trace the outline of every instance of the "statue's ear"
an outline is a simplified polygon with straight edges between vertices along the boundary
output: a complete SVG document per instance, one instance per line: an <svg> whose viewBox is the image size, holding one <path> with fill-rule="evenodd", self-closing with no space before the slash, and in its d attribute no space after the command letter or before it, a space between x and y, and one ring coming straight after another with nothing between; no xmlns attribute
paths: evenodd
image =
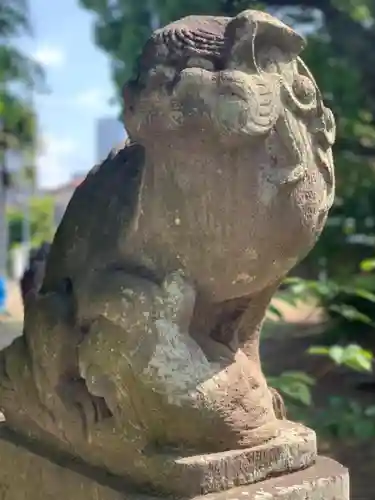
<svg viewBox="0 0 375 500"><path fill-rule="evenodd" d="M291 59L295 59L306 46L306 42L304 38L291 28L275 17L265 12L254 10L246 10L231 20L226 29L226 38L229 39L232 47L232 53L238 60L239 52L242 52L240 59L245 56L244 49L249 57L249 51L254 59L257 51L269 47L277 47Z"/></svg>

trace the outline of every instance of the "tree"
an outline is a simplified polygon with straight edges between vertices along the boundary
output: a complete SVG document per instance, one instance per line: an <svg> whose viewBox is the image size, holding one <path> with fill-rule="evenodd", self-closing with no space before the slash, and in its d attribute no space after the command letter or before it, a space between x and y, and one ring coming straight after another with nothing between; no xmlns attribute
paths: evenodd
<svg viewBox="0 0 375 500"><path fill-rule="evenodd" d="M375 159L375 51L370 49L375 46L375 2L371 0L263 0L263 7L308 34L308 46L303 56L324 92L325 99L336 115L338 128L335 150L337 177L337 196L330 220L321 240L306 262L316 275L324 257L329 273L334 274L352 271L367 253L363 247L346 245L349 232L373 235L375 224L375 179L374 175ZM137 58L145 41L155 27L156 21L162 25L189 14L214 14L231 16L247 8L260 8L259 2L247 0L153 0L142 2L135 0L79 0L80 4L95 13L96 19L95 32L97 44L108 53L112 61L113 77L119 96L122 85L132 73ZM338 245L351 255L352 268L338 264L337 251Z"/></svg>
<svg viewBox="0 0 375 500"><path fill-rule="evenodd" d="M6 153L9 149L21 151L35 151L36 139L37 135L35 114L31 102L30 96L33 88L41 84L43 80L42 69L18 49L14 41L17 36L30 32L27 0L0 0L0 169L0 283L2 283L6 274L6 264L7 230L5 216L6 190L11 180L5 164Z"/></svg>
<svg viewBox="0 0 375 500"><path fill-rule="evenodd" d="M1 140L3 147L8 146L13 148L30 147L36 140L36 123L34 111L28 101L27 96L21 97L22 89L28 91L37 86L43 85L43 73L39 65L34 62L17 49L13 41L15 37L21 34L30 33L30 27L28 19L28 6L26 0L3 0L0 4L0 120Z"/></svg>
<svg viewBox="0 0 375 500"><path fill-rule="evenodd" d="M31 246L36 247L46 241L51 241L54 233L54 202L51 197L31 198L30 205L30 228ZM23 235L24 213L20 208L12 207L7 210L7 216L9 231L9 249L23 242Z"/></svg>

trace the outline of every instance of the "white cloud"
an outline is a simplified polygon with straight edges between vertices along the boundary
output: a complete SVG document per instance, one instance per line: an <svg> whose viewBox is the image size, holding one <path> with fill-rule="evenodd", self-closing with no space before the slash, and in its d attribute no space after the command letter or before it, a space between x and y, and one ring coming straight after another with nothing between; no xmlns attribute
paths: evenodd
<svg viewBox="0 0 375 500"><path fill-rule="evenodd" d="M109 101L112 95L104 89L92 87L80 92L75 96L73 98L73 104L86 110L91 111L102 114L108 112L111 108Z"/></svg>
<svg viewBox="0 0 375 500"><path fill-rule="evenodd" d="M66 59L66 55L62 48L57 47L47 46L41 46L35 50L32 56L35 61L46 67L62 67L64 64Z"/></svg>
<svg viewBox="0 0 375 500"><path fill-rule="evenodd" d="M74 167L74 158L75 154L78 150L78 146L72 138L56 137L51 135L47 135L42 138L41 148L37 162L39 185L44 188L54 187L59 185L68 181L72 172L72 167Z"/></svg>
<svg viewBox="0 0 375 500"><path fill-rule="evenodd" d="M43 155L49 154L52 152L55 154L61 155L68 154L76 150L76 144L74 140L70 138L62 137L56 137L52 135L47 134L42 137L40 147L40 154Z"/></svg>

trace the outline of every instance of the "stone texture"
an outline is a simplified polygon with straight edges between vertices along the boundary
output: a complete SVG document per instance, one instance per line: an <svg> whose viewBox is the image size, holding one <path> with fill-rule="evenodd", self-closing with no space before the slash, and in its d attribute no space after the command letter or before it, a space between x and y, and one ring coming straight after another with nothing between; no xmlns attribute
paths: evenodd
<svg viewBox="0 0 375 500"><path fill-rule="evenodd" d="M227 490L237 486L249 484L260 481L268 477L282 473L303 469L313 464L316 458L316 438L314 432L299 424L285 421L280 425L278 436L264 444L249 449L235 450L213 454L188 457L177 459L174 474L175 480L168 481L168 491L180 495L195 495Z"/></svg>
<svg viewBox="0 0 375 500"><path fill-rule="evenodd" d="M0 428L0 500L149 500L154 500L158 497L134 493L126 484L109 475L76 462L60 458L58 461L54 461L34 445L27 448L12 435ZM240 500L248 498L252 500L337 500L349 500L348 474L346 469L330 459L318 458L317 463L308 469L257 483L252 485L233 488L229 490L201 496L195 496L194 500ZM193 498L189 494L178 495L178 498Z"/></svg>
<svg viewBox="0 0 375 500"><path fill-rule="evenodd" d="M216 494L211 494L201 498L208 500L243 500L247 498L253 500L350 500L349 481L349 475L347 469L333 460L323 457L318 457L316 464L310 468L248 486L236 488L229 491Z"/></svg>
<svg viewBox="0 0 375 500"><path fill-rule="evenodd" d="M30 293L37 293L42 285L45 273L45 266L50 247L49 242L43 242L38 248L32 249L30 251L28 262L27 266L21 278L20 283L23 304L25 304L26 296Z"/></svg>
<svg viewBox="0 0 375 500"><path fill-rule="evenodd" d="M86 470L77 466L78 471L73 468L65 467L63 460L60 464L52 461L48 458L24 447L1 429L0 436L0 500L119 500L123 500L128 497L123 493L105 485L100 484L100 476L95 477L95 473L85 475Z"/></svg>
<svg viewBox="0 0 375 500"><path fill-rule="evenodd" d="M335 137L335 122L310 72L299 56L305 42L298 34L277 19L263 12L248 10L231 19L192 15L153 33L141 56L138 75L124 87L125 121L131 140L92 170L72 198L52 244L41 289L27 300L23 336L0 354L0 405L8 426L22 435L49 446L56 453L66 453L124 478L139 488L148 487L162 493L177 491L184 464L175 458L256 449L239 453L227 469L234 471L242 453L261 462L262 475L308 465L305 460L291 467L286 445L272 447L286 427L281 397L266 384L259 357L259 333L269 303L282 278L313 247L322 230L334 198L334 172L331 148ZM196 477L208 485L221 483L204 477L200 468ZM247 471L246 482L257 475ZM221 459L216 475L224 472ZM196 470L189 460L185 470ZM270 451L263 456L258 446Z"/></svg>
<svg viewBox="0 0 375 500"><path fill-rule="evenodd" d="M152 489L157 484L159 494L183 496L192 496L226 490L242 485L254 483L278 474L303 469L313 464L316 458L316 438L314 432L300 424L284 421L280 426L278 436L266 443L249 449L235 450L211 454L189 456L175 453L164 456L159 469L162 479L157 483L153 482ZM43 454L51 460L67 464L73 463L76 457L71 453L56 452L55 448L48 445L47 441L25 439L21 436L10 431L4 422L0 428L0 440L21 444L25 450L30 449L39 454ZM126 471L119 469L117 484L124 485L132 484L143 490L149 486L134 484L134 478ZM103 468L99 467L95 469L100 476L107 477L107 471ZM4 450L4 459L8 453ZM84 470L91 470L84 466ZM2 449L0 445L0 454Z"/></svg>

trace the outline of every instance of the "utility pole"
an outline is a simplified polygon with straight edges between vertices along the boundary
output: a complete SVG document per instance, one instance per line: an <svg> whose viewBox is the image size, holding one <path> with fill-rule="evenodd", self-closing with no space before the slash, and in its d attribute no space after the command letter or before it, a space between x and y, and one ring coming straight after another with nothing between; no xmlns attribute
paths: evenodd
<svg viewBox="0 0 375 500"><path fill-rule="evenodd" d="M6 160L7 156L7 143L5 135L4 124L0 118L0 200L0 314L6 311L7 292L7 258L8 236L8 229L6 215L6 199L9 176L7 170Z"/></svg>
<svg viewBox="0 0 375 500"><path fill-rule="evenodd" d="M28 256L30 250L31 244L30 212L30 199L34 190L33 182L29 178L26 171L31 165L34 170L35 168L35 151L29 151L23 155L23 163L21 169L21 179L20 186L22 194L23 223L22 228L22 238L24 248ZM34 110L33 88L31 86L28 90L28 103L31 110ZM35 173L33 172L33 178Z"/></svg>

